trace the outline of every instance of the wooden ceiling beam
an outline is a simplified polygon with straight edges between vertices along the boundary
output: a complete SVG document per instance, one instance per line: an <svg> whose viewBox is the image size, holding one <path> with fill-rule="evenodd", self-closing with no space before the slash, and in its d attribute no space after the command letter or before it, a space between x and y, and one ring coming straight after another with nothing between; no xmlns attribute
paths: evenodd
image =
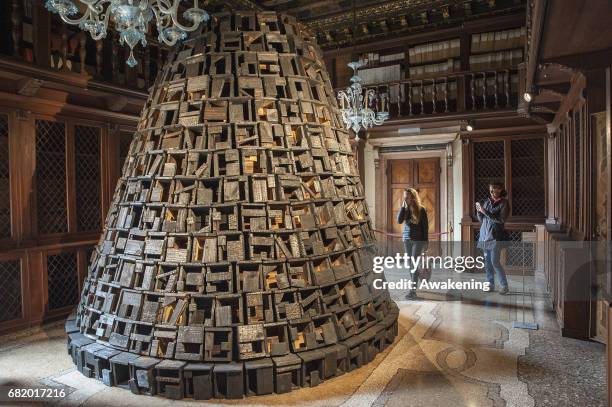
<svg viewBox="0 0 612 407"><path fill-rule="evenodd" d="M540 88L537 94L533 97L532 104L534 105L553 102L561 102L568 92L561 93L551 89L544 89Z"/></svg>
<svg viewBox="0 0 612 407"><path fill-rule="evenodd" d="M546 125L551 122L554 116L554 114L540 113L533 113L530 115L530 119L537 123L542 125Z"/></svg>

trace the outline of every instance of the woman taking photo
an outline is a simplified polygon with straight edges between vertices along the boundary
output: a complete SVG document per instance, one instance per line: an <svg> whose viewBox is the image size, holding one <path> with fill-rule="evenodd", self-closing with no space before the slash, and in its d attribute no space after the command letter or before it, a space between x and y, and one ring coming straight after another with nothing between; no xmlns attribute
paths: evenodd
<svg viewBox="0 0 612 407"><path fill-rule="evenodd" d="M427 248L428 236L428 219L426 210L422 205L418 194L416 190L412 188L406 188L403 194L403 202L397 217L398 224L404 224L402 236L405 252L410 256L415 258L421 255ZM411 279L415 287L418 282L418 270L411 270ZM416 295L416 289L411 289L406 297L408 299L413 299Z"/></svg>
<svg viewBox="0 0 612 407"><path fill-rule="evenodd" d="M497 278L501 288L499 293L503 295L508 294L508 285L505 273L500 263L500 258L501 246L500 241L504 240L505 234L504 224L509 212L509 204L506 198L506 192L501 184L491 183L489 186L490 197L486 199L483 203L477 202L475 203L478 218L481 224L478 246L484 251L486 275L490 284L489 291L494 291L495 281L494 274L497 274Z"/></svg>

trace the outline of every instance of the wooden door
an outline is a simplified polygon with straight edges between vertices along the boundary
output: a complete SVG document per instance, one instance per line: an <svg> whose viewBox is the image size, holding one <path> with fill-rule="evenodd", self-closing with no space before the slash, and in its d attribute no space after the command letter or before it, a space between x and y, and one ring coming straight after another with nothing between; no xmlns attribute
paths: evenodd
<svg viewBox="0 0 612 407"><path fill-rule="evenodd" d="M431 235L440 232L440 204L439 200L440 192L440 170L438 158L426 158L422 159L389 160L387 168L387 178L389 183L387 213L388 213L387 226L388 233L401 233L403 226L397 223L397 214L402 204L403 198L403 192L405 188L411 187L417 190L428 215L430 240L439 240L439 235Z"/></svg>

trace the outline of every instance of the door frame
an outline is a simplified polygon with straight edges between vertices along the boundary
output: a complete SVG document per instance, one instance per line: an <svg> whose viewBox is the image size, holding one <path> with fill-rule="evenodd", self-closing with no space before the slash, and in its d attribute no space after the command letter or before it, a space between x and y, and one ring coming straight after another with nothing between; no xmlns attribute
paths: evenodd
<svg viewBox="0 0 612 407"><path fill-rule="evenodd" d="M449 184L447 154L447 150L431 150L427 151L411 151L401 152L379 153L379 163L376 176L376 190L385 191L385 193L377 194L375 207L376 215L376 227L380 230L386 230L388 215L388 193L390 184L387 174L387 170L390 160L407 160L412 159L435 158L439 158L440 176L440 182L438 190L438 208L440 231L443 232L447 230L449 222L453 220L453 200L452 193L449 197L448 191L453 189ZM441 241L447 241L452 240L452 234L441 235ZM444 201L446 204L446 210L442 210Z"/></svg>

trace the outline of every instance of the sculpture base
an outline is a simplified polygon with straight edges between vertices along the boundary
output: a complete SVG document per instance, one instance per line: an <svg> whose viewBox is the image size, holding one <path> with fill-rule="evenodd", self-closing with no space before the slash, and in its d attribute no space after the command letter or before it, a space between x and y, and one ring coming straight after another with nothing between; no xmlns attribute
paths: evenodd
<svg viewBox="0 0 612 407"><path fill-rule="evenodd" d="M216 399L234 399L257 395L286 393L301 387L313 387L326 380L356 369L370 362L393 342L398 332L397 320L399 311L393 302L391 309L383 321L362 327L361 331L337 343L313 349L283 355L229 362L216 362L197 360L181 360L157 358L130 352L96 340L81 333L74 315L68 317L65 326L68 337L68 352L79 371L87 377L98 379L108 386L124 387L136 394L157 395L172 399L192 398L197 400Z"/></svg>

